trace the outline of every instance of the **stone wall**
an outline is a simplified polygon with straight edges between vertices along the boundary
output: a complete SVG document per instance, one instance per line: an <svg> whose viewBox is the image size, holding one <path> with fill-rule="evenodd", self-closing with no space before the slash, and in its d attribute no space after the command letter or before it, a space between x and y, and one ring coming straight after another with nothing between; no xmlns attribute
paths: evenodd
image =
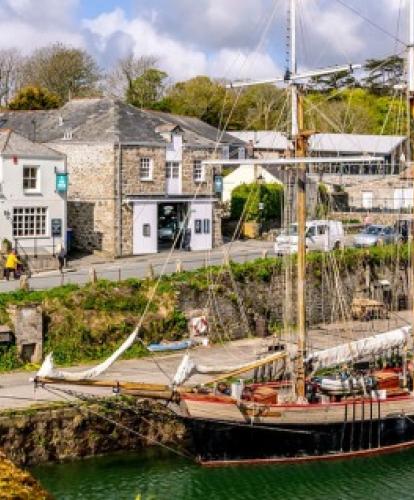
<svg viewBox="0 0 414 500"><path fill-rule="evenodd" d="M204 182L194 182L194 178L193 174L194 168L194 162L197 160L204 160L216 158L219 156L213 150L189 148L184 146L182 163L183 167L182 172L182 187L183 193L194 195L196 192L200 195L212 195L214 192L214 174L220 175L221 171L221 166L217 165L206 165L204 169Z"/></svg>
<svg viewBox="0 0 414 500"><path fill-rule="evenodd" d="M18 465L29 466L47 462L59 461L84 457L124 450L131 450L154 445L158 442L174 446L181 445L186 437L186 427L163 405L134 399L126 405L132 409L110 409L108 405L84 404L79 407L67 406L52 406L48 408L30 409L0 414L0 446L9 459ZM117 426L114 421L138 433L134 434Z"/></svg>
<svg viewBox="0 0 414 500"><path fill-rule="evenodd" d="M116 167L113 144L105 143L99 144L82 144L69 141L53 144L54 149L66 154L69 177L68 202L68 227L73 228L73 247L87 251L98 251L110 255L114 255L116 251L115 216L116 206L116 196L115 192L116 180Z"/></svg>

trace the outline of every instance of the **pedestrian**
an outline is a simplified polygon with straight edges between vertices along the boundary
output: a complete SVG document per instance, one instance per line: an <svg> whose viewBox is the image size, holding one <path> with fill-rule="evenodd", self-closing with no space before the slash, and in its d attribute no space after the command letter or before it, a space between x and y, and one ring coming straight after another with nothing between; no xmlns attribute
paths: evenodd
<svg viewBox="0 0 414 500"><path fill-rule="evenodd" d="M63 273L63 269L65 264L66 252L65 248L63 244L60 244L57 249L56 257L57 257L59 269L60 272Z"/></svg>
<svg viewBox="0 0 414 500"><path fill-rule="evenodd" d="M7 280L11 279L10 278L10 274L13 273L13 276L15 280L17 277L17 272L18 266L22 264L21 263L17 255L17 254L16 250L11 250L8 254L6 260L4 271L4 278Z"/></svg>

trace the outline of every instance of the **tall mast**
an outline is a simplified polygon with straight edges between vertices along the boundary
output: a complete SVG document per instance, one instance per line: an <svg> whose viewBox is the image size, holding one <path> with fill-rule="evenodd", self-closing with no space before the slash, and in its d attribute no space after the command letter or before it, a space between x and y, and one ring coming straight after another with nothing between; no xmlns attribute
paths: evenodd
<svg viewBox="0 0 414 500"><path fill-rule="evenodd" d="M290 75L296 75L297 69L296 40L296 0L290 0ZM298 124L298 98L297 85L295 81L291 81L291 131L292 139L295 139L298 134L299 129Z"/></svg>
<svg viewBox="0 0 414 500"><path fill-rule="evenodd" d="M408 89L409 111L409 125L414 117L414 0L409 0L409 34L408 57L408 63L407 67L408 75ZM410 229L409 233L411 237L410 243L411 245L411 291L412 323L411 325L412 329L413 345L414 343L414 230L414 223L413 220L410 224ZM411 134L411 126L409 126L409 135L408 139L410 155L409 172L412 176L414 170L412 161ZM413 182L413 202L412 213L414 218L414 179Z"/></svg>

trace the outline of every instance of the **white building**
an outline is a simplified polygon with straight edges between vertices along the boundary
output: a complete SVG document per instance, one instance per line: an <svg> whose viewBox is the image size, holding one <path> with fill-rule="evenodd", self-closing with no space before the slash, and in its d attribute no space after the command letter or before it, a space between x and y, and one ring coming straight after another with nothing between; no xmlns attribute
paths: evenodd
<svg viewBox="0 0 414 500"><path fill-rule="evenodd" d="M232 131L231 135L247 144L247 149L252 157L260 159L276 158L289 156L291 151L293 150L293 144L283 133L275 131Z"/></svg>
<svg viewBox="0 0 414 500"><path fill-rule="evenodd" d="M50 267L50 263L55 263L54 253L58 246L66 241L66 189L67 185L65 156L39 143L35 143L8 129L0 129L0 240L8 239L21 255L29 258L31 267L39 268Z"/></svg>

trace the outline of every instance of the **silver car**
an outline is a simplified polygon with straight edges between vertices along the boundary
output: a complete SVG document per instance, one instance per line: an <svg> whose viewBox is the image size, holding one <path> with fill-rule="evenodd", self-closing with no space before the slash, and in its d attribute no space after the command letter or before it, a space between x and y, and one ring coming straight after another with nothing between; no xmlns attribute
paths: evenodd
<svg viewBox="0 0 414 500"><path fill-rule="evenodd" d="M368 247L385 244L395 243L399 237L392 226L378 225L369 225L360 233L354 237L354 247Z"/></svg>

